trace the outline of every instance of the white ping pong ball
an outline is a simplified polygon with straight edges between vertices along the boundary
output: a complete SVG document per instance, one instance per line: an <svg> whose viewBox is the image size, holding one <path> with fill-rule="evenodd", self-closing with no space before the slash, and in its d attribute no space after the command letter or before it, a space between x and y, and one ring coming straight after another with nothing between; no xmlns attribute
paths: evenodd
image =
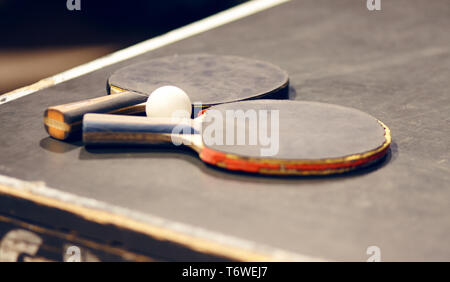
<svg viewBox="0 0 450 282"><path fill-rule="evenodd" d="M189 96L181 89L175 86L163 86L158 88L152 92L147 100L146 105L146 115L149 117L159 117L189 118L191 117L192 109L191 102Z"/></svg>

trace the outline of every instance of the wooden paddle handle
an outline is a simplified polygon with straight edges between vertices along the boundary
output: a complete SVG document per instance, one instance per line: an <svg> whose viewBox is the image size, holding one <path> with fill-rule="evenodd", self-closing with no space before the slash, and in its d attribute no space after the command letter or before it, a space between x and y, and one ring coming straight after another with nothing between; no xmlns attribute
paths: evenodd
<svg viewBox="0 0 450 282"><path fill-rule="evenodd" d="M131 92L124 92L119 94L111 95L60 105L47 108L44 114L44 125L49 135L57 139L63 140L75 137L80 137L82 119L84 114L89 113L104 113L127 114L133 114L145 112L145 104L139 104L147 101L147 96Z"/></svg>
<svg viewBox="0 0 450 282"><path fill-rule="evenodd" d="M154 144L168 144L182 141L183 136L188 137L199 133L195 126L195 122L191 119L152 118L135 116L128 116L104 114L86 114L83 119L83 142L87 145L131 145Z"/></svg>

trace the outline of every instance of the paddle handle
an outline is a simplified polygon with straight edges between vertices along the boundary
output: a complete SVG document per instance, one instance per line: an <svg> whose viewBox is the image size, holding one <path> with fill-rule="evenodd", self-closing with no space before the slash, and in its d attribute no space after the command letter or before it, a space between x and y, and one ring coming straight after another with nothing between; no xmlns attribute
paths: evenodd
<svg viewBox="0 0 450 282"><path fill-rule="evenodd" d="M85 113L104 113L127 114L135 114L145 112L145 104L140 104L146 101L148 97L144 95L127 91L119 94L110 95L61 105L53 106L47 108L44 114L44 124L49 135L57 139L64 140L73 137L79 137L81 130L81 122Z"/></svg>
<svg viewBox="0 0 450 282"><path fill-rule="evenodd" d="M184 139L200 133L196 128L194 120L190 119L154 118L135 116L127 116L104 114L86 114L83 119L83 142L87 145L136 145L171 144L179 145Z"/></svg>

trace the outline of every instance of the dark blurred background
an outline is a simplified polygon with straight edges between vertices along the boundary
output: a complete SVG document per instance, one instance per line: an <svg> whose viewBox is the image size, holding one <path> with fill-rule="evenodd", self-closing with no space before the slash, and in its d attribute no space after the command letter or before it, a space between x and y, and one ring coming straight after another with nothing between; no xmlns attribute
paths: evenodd
<svg viewBox="0 0 450 282"><path fill-rule="evenodd" d="M66 5L67 0L40 1L32 0L0 0L0 94L13 90L115 51L161 34L229 8L246 1L242 0L166 0L162 1L140 0L117 1L99 0L81 0L81 10L68 10Z"/></svg>

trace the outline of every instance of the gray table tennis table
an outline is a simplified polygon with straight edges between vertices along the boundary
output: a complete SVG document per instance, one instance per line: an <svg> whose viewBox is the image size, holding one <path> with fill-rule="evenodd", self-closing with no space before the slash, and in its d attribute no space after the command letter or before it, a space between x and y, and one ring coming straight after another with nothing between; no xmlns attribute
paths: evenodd
<svg viewBox="0 0 450 282"><path fill-rule="evenodd" d="M450 123L450 2L446 0L394 1L381 0L382 10L368 11L365 1L333 0L263 1L250 2L72 70L0 97L0 259L5 260L63 260L72 246L80 249L84 260L125 260L140 261L219 260L246 261L273 260L366 261L375 253L383 261L450 261ZM269 61L288 71L290 76L290 99L325 102L359 109L377 117L390 127L393 141L388 157L379 165L357 172L339 176L281 178L229 172L206 165L191 151L162 148L90 151L79 142L62 142L48 137L42 122L43 111L49 106L105 95L105 80L114 70L135 62L169 55L203 53L234 55ZM14 247L17 240L23 240L28 244Z"/></svg>

